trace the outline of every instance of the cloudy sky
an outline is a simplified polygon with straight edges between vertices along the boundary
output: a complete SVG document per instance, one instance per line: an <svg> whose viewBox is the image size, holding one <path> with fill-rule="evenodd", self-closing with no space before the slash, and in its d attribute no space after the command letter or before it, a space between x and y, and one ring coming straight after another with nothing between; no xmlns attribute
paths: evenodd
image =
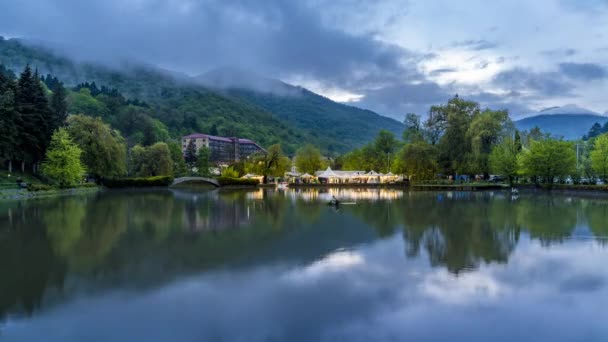
<svg viewBox="0 0 608 342"><path fill-rule="evenodd" d="M304 86L335 100L352 103L400 119L408 112L425 114L431 104L443 102L455 94L476 100L487 106L508 109L516 117L547 107L574 104L602 113L608 111L608 0L498 0L490 2L479 0L390 0L375 2L360 0L274 0L258 1L236 0L116 0L94 1L68 0L1 0L0 35L53 42L82 58L109 61L118 58L130 58L194 75L222 66L235 66Z"/></svg>

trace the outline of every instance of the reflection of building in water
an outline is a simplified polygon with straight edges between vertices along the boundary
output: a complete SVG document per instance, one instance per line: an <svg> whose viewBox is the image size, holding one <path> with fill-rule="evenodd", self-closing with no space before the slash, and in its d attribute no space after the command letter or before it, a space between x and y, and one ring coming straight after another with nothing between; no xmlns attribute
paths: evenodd
<svg viewBox="0 0 608 342"><path fill-rule="evenodd" d="M402 198L404 193L402 190L388 189L359 189L330 188L326 189L292 189L287 194L293 199L302 199L306 201L326 200L328 201L335 197L343 201L352 201L365 200L369 201L386 200L394 200Z"/></svg>
<svg viewBox="0 0 608 342"><path fill-rule="evenodd" d="M255 206L255 202L246 202L238 199L232 200L223 200L218 196L198 198L195 196L185 204L184 217L185 227L190 231L215 231L239 228L250 223Z"/></svg>
<svg viewBox="0 0 608 342"><path fill-rule="evenodd" d="M248 192L246 194L246 199L249 200L260 200L264 199L265 193L263 188L259 188L254 191Z"/></svg>

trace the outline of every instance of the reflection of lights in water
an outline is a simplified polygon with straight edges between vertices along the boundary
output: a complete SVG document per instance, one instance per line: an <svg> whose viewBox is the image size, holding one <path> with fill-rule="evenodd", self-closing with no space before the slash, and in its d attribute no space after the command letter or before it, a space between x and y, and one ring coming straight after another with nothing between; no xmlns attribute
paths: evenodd
<svg viewBox="0 0 608 342"><path fill-rule="evenodd" d="M246 199L249 200L260 200L264 199L264 189L260 188L255 191L246 193Z"/></svg>
<svg viewBox="0 0 608 342"><path fill-rule="evenodd" d="M320 199L326 201L328 201L335 197L343 201L372 200L370 201L383 200L393 200L402 198L404 193L402 190L388 189L352 189L330 188L328 189L292 189L286 194L294 201L298 199L306 201L315 201Z"/></svg>

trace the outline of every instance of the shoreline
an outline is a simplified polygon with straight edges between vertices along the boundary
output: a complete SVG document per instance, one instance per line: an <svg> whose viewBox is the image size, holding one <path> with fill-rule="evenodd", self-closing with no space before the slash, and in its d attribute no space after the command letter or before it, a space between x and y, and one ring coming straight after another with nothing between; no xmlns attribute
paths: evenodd
<svg viewBox="0 0 608 342"><path fill-rule="evenodd" d="M102 190L102 187L89 187L87 188L56 189L40 191L29 191L25 189L13 190L0 190L0 201L11 201L32 200L45 198L58 197L72 195L77 195L81 194L94 193Z"/></svg>

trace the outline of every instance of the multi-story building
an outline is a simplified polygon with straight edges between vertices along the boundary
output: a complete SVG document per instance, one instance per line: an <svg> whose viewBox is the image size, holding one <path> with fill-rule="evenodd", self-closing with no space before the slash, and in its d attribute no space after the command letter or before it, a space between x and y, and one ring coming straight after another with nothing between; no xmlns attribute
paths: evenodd
<svg viewBox="0 0 608 342"><path fill-rule="evenodd" d="M210 161L217 163L226 163L228 164L240 161L240 160L248 157L253 154L266 151L264 149L252 140L233 137L231 138L214 136L205 134L195 133L182 137L182 152L185 154L190 141L193 141L196 148L197 153L200 148L205 147L209 149L210 153Z"/></svg>

